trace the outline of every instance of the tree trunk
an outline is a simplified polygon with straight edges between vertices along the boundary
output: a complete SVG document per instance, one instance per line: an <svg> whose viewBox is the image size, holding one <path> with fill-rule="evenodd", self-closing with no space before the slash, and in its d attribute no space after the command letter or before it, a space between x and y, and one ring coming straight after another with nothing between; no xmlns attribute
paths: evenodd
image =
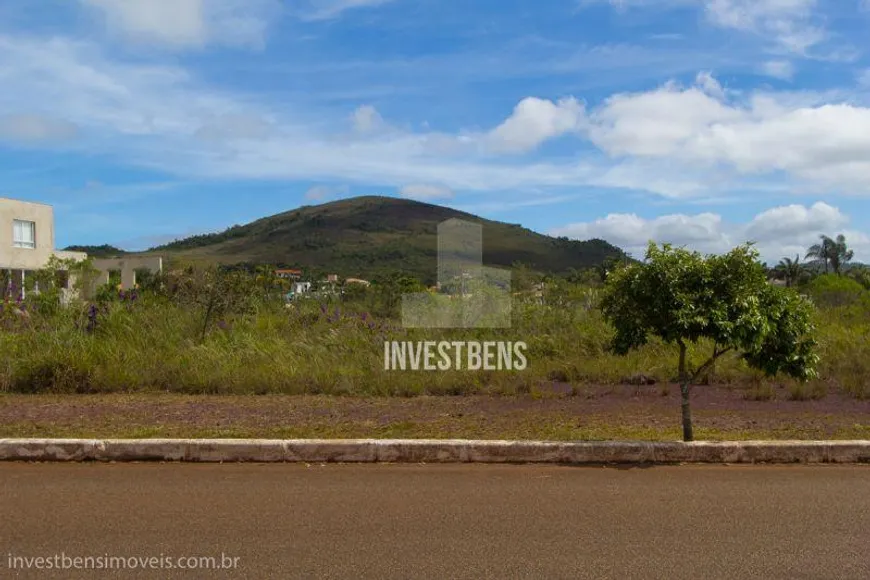
<svg viewBox="0 0 870 580"><path fill-rule="evenodd" d="M214 308L214 304L212 300L208 304L205 314L202 327L201 332L200 342L204 342L205 340L209 325L211 316Z"/></svg>
<svg viewBox="0 0 870 580"><path fill-rule="evenodd" d="M682 409L682 417L683 437L684 441L689 442L693 441L693 430L690 405L690 399L689 378L686 369L686 354L687 348L685 344L681 342L680 345L679 371L680 379L680 387L682 399L681 407Z"/></svg>
<svg viewBox="0 0 870 580"><path fill-rule="evenodd" d="M694 441L690 404L690 393L689 386L686 382L681 385L682 405L682 417L683 437L684 441L689 442Z"/></svg>

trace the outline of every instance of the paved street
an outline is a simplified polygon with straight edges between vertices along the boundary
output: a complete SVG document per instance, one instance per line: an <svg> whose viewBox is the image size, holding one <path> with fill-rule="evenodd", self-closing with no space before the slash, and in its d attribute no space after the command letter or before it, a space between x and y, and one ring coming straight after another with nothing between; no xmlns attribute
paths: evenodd
<svg viewBox="0 0 870 580"><path fill-rule="evenodd" d="M372 578L833 578L870 578L870 467L659 467L640 469L457 465L436 466L332 465L1 464L0 469L0 577L67 578L105 577ZM8 570L14 559L62 556L167 558L215 556L218 563L239 559L235 571L153 569L122 572Z"/></svg>

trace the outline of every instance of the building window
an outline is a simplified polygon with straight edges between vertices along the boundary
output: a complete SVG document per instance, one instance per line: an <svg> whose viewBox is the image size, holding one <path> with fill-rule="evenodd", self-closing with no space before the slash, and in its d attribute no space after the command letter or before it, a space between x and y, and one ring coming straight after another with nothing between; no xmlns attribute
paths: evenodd
<svg viewBox="0 0 870 580"><path fill-rule="evenodd" d="M34 249L36 246L36 226L35 222L19 220L13 220L13 247Z"/></svg>

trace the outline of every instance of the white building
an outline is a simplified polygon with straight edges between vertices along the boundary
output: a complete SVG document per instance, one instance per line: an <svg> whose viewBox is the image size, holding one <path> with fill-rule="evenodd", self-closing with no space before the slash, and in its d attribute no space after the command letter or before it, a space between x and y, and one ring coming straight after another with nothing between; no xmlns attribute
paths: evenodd
<svg viewBox="0 0 870 580"><path fill-rule="evenodd" d="M16 294L23 296L27 274L44 268L53 255L61 259L85 260L88 254L80 252L68 252L54 250L55 237L53 207L44 204L0 198L0 270L7 272L8 287L0 290L5 293L14 288Z"/></svg>
<svg viewBox="0 0 870 580"><path fill-rule="evenodd" d="M0 288L0 297L11 294L16 297L24 297L28 274L44 268L52 256L65 260L83 261L89 258L85 252L55 251L55 226L52 206L39 203L0 198L0 272L6 272L7 288ZM122 288L131 288L136 284L135 270L146 269L156 273L162 271L162 258L151 256L125 256L118 259L94 260L93 265L97 272L93 286L85 291L90 293L97 285L107 283L113 270L121 272ZM70 282L66 281L66 290L70 289Z"/></svg>

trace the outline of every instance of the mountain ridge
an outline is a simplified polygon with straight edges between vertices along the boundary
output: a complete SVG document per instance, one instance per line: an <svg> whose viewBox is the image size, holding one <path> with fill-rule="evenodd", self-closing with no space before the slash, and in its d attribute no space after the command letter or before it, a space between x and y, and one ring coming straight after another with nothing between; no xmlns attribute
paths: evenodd
<svg viewBox="0 0 870 580"><path fill-rule="evenodd" d="M454 218L481 224L483 228L483 256L486 266L509 267L518 262L540 272L559 273L596 266L609 257L620 258L625 255L622 250L602 240L577 241L544 235L515 224L500 222L439 205L406 199L381 196L362 196L314 205L307 205L256 220L247 224L231 226L222 232L192 236L150 248L144 254L159 253L191 261L219 262L224 264L263 263L289 267L299 267L351 277L370 277L400 270L426 281L433 281L437 271L437 225L447 219Z"/></svg>

